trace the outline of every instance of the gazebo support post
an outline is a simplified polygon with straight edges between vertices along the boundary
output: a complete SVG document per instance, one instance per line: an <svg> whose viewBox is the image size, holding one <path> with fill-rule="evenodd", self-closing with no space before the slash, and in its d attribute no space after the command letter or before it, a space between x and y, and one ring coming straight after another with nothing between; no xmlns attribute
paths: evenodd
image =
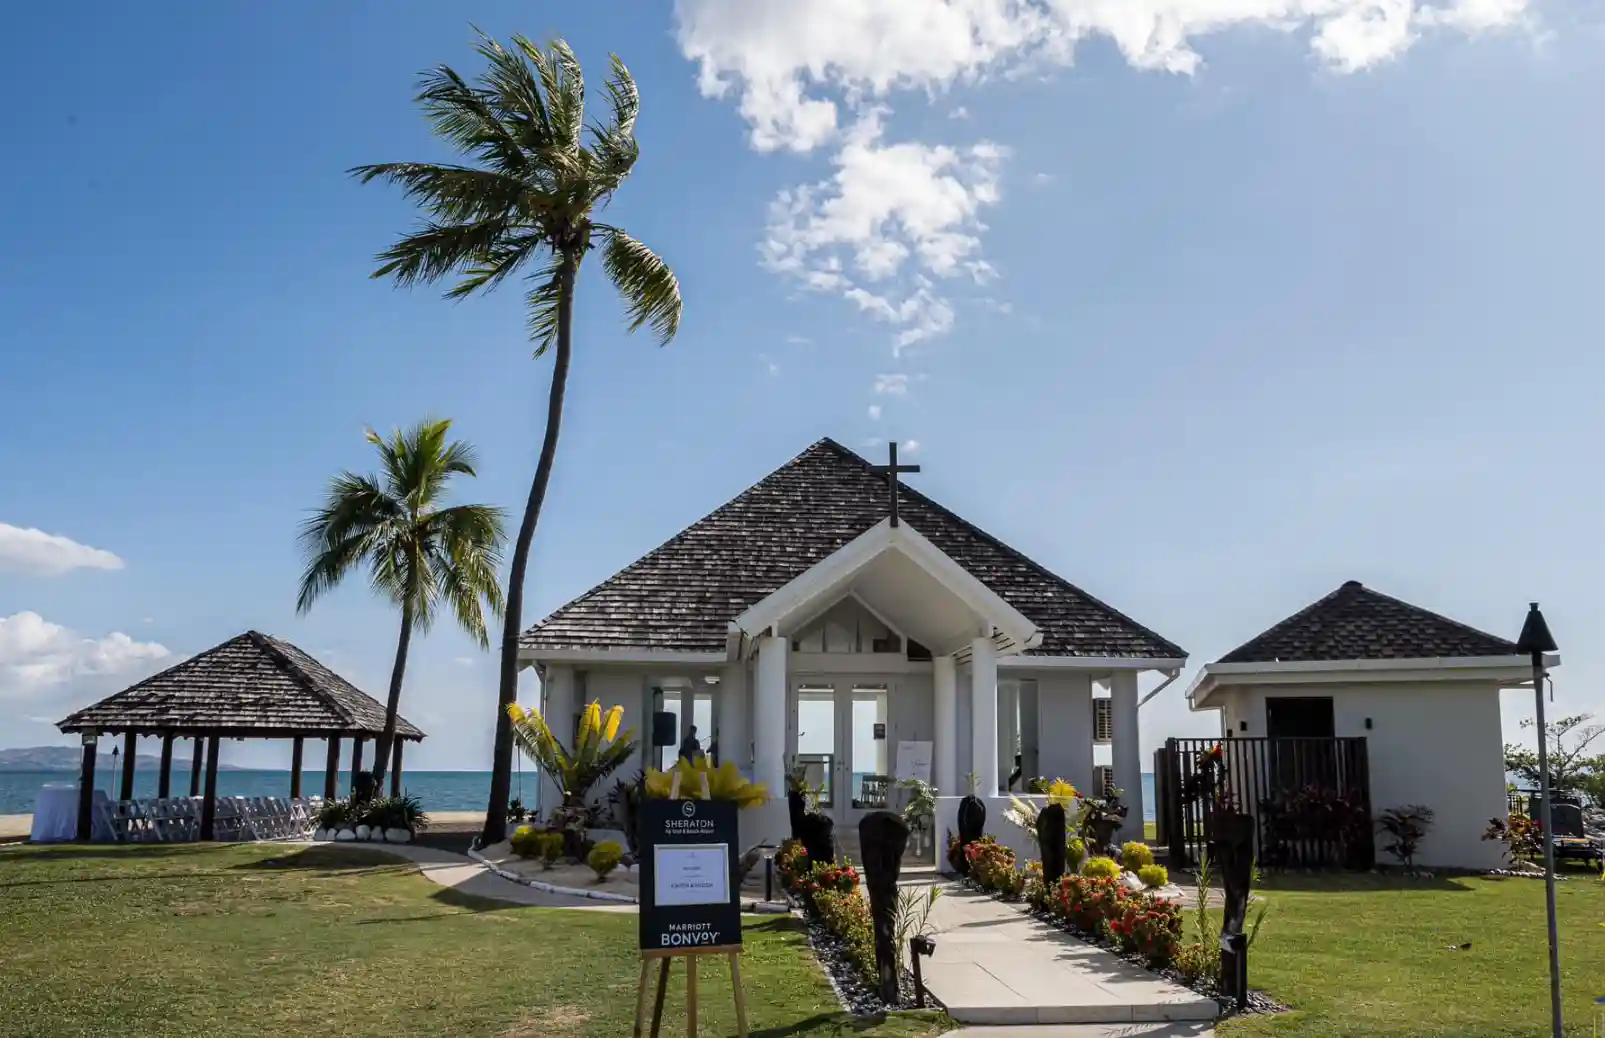
<svg viewBox="0 0 1605 1038"><path fill-rule="evenodd" d="M300 799L301 793L303 762L303 737L297 736L293 738L290 786L290 799Z"/></svg>
<svg viewBox="0 0 1605 1038"><path fill-rule="evenodd" d="M338 735L332 734L328 737L324 789L323 795L326 800L335 800L338 795L339 747L340 741Z"/></svg>
<svg viewBox="0 0 1605 1038"><path fill-rule="evenodd" d="M210 841L214 840L216 805L216 793L218 768L219 736L215 735L208 736L207 743L204 796L202 806L200 841Z"/></svg>
<svg viewBox="0 0 1605 1038"><path fill-rule="evenodd" d="M174 735L170 732L163 734L162 743L158 784L158 797L164 799L171 796L171 770L173 754Z"/></svg>
<svg viewBox="0 0 1605 1038"><path fill-rule="evenodd" d="M79 787L79 795L76 831L76 839L81 842L88 842L92 835L92 810L98 739L94 734L85 733L81 736L83 743Z"/></svg>
<svg viewBox="0 0 1605 1038"><path fill-rule="evenodd" d="M133 799L134 769L138 734L131 730L125 733L119 797L121 801L128 801Z"/></svg>
<svg viewBox="0 0 1605 1038"><path fill-rule="evenodd" d="M350 763L351 791L354 795L357 790L358 776L362 769L363 757L363 747L364 739L358 734L352 738L352 749Z"/></svg>
<svg viewBox="0 0 1605 1038"><path fill-rule="evenodd" d="M390 796L396 797L401 795L402 782L403 741L398 735L393 742L390 776Z"/></svg>
<svg viewBox="0 0 1605 1038"><path fill-rule="evenodd" d="M193 744L189 796L193 798L200 795L201 789L201 778L205 755L204 746L201 736L197 735L193 739Z"/></svg>

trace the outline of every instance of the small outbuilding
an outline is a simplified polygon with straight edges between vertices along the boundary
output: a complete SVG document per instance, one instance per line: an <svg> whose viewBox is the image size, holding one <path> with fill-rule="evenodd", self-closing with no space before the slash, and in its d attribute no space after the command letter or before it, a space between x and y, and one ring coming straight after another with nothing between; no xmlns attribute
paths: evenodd
<svg viewBox="0 0 1605 1038"><path fill-rule="evenodd" d="M84 748L79 788L78 839L89 839L97 743L101 735L123 735L120 800L132 800L137 741L143 735L162 739L158 797L169 797L174 743L178 738L194 740L189 796L202 796L200 839L212 839L220 745L223 739L287 739L293 741L289 797L300 797L304 739L328 740L323 796L336 797L341 738L351 740L350 770L353 776L362 769L363 743L383 733L385 707L298 647L255 631L247 631L69 716L57 725L62 732L81 734ZM403 742L423 740L425 733L403 718L398 718L390 770L392 793L400 791Z"/></svg>
<svg viewBox="0 0 1605 1038"><path fill-rule="evenodd" d="M1328 740L1351 751L1341 758L1357 769L1371 816L1403 805L1422 805L1434 811L1434 822L1417 855L1418 865L1483 869L1502 865L1502 846L1480 839L1491 818L1504 818L1508 809L1500 702L1501 689L1531 687L1531 664L1514 643L1350 581L1204 668L1187 693L1192 711L1219 710L1222 740L1261 740L1272 747L1272 763L1289 758L1288 748L1321 745L1297 740ZM1376 852L1384 863L1392 862L1379 839Z"/></svg>

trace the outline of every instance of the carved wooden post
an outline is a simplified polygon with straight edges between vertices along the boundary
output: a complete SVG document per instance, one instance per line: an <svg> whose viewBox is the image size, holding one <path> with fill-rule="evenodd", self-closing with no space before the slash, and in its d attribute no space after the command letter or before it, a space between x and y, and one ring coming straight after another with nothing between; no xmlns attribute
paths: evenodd
<svg viewBox="0 0 1605 1038"><path fill-rule="evenodd" d="M961 874L968 875L969 869L967 856L962 851L970 844L980 839L984 831L986 816L986 808L984 802L972 792L961 799L957 811L957 820L959 828L960 853L958 861L953 863Z"/></svg>
<svg viewBox="0 0 1605 1038"><path fill-rule="evenodd" d="M1247 940L1244 931L1254 860L1254 817L1239 813L1220 813L1213 816L1214 837L1210 843L1210 858L1222 881L1224 894L1221 947L1220 991L1243 1007L1247 1001Z"/></svg>
<svg viewBox="0 0 1605 1038"><path fill-rule="evenodd" d="M875 942L879 996L889 1006L899 1002L899 983L897 950L895 944L895 918L898 906L897 883L909 836L908 826L898 815L888 811L874 811L860 821L859 829L865 884L868 891Z"/></svg>
<svg viewBox="0 0 1605 1038"><path fill-rule="evenodd" d="M1066 820L1064 807L1058 803L1046 805L1038 815L1036 832L1043 872L1043 881L1049 891L1054 890L1065 871L1067 854L1066 845Z"/></svg>

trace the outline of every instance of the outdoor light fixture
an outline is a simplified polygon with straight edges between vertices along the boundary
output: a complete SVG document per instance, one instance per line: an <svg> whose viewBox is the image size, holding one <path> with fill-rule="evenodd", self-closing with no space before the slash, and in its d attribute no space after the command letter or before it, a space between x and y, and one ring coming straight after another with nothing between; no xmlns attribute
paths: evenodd
<svg viewBox="0 0 1605 1038"><path fill-rule="evenodd" d="M1530 656L1536 705L1536 725L1538 736L1538 763L1541 803L1541 835L1544 845L1546 902L1553 1038L1563 1038L1555 889L1554 850L1552 827L1551 792L1548 771L1547 736L1545 725L1544 692L1545 672L1544 653L1557 651L1557 646L1537 603L1532 602L1517 642L1517 651Z"/></svg>
<svg viewBox="0 0 1605 1038"><path fill-rule="evenodd" d="M1373 718L1367 717L1364 721L1364 726L1366 730L1373 730Z"/></svg>
<svg viewBox="0 0 1605 1038"><path fill-rule="evenodd" d="M87 731L82 733L81 740L83 746L91 746L96 745L98 738L96 733Z"/></svg>
<svg viewBox="0 0 1605 1038"><path fill-rule="evenodd" d="M910 961L914 975L916 992L916 1006L923 1009L925 1005L925 993L920 962L921 956L932 956L936 948L935 940L928 936L912 936L909 942L911 954Z"/></svg>

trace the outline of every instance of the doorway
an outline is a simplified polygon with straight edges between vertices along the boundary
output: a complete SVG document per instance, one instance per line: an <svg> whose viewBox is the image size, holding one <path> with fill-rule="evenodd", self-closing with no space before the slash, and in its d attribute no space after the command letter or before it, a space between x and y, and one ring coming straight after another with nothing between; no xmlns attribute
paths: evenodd
<svg viewBox="0 0 1605 1038"><path fill-rule="evenodd" d="M887 808L890 794L889 711L889 685L882 683L841 680L801 681L795 688L795 761L803 771L808 787L816 792L820 810L828 814L841 826L854 826L868 812Z"/></svg>

